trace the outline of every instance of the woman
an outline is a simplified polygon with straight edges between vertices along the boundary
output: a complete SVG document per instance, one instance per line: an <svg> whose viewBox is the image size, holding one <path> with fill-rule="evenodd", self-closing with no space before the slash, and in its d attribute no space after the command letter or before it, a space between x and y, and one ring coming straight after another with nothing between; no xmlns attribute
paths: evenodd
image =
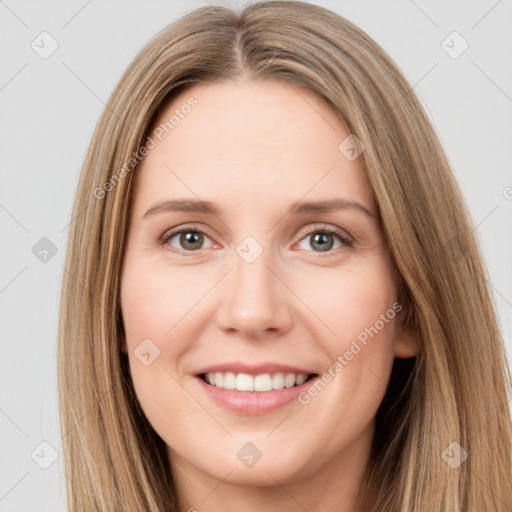
<svg viewBox="0 0 512 512"><path fill-rule="evenodd" d="M70 510L214 511L218 510L457 511L505 510L512 507L512 432L509 408L510 375L471 222L442 148L420 104L395 64L374 41L351 23L325 9L300 2L253 3L238 14L221 7L206 7L192 12L158 34L136 58L118 84L97 127L83 168L72 216L81 215L71 227L62 297L59 348L59 391Z"/></svg>

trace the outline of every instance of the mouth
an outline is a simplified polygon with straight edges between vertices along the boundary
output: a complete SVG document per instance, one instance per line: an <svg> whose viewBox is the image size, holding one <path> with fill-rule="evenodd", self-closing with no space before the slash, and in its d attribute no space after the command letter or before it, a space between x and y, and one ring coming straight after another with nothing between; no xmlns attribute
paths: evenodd
<svg viewBox="0 0 512 512"><path fill-rule="evenodd" d="M240 392L251 392L264 393L276 390L286 389L298 387L318 376L318 374L292 373L279 372L273 373L264 373L253 375L246 373L224 372L199 373L198 377L204 381L207 385L228 390L234 390Z"/></svg>
<svg viewBox="0 0 512 512"><path fill-rule="evenodd" d="M307 373L303 370L290 367L267 365L265 372L262 368L263 364L257 367L244 367L242 371L238 371L241 365L227 365L220 367L211 367L195 375L196 381L208 399L218 406L227 411L241 415L251 416L267 414L292 404L296 401L300 393L304 392L320 375L316 373Z"/></svg>

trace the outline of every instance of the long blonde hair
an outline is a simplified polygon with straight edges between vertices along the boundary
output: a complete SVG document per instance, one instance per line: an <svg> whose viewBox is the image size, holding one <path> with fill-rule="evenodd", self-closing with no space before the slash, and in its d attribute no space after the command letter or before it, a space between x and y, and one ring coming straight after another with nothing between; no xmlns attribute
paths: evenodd
<svg viewBox="0 0 512 512"><path fill-rule="evenodd" d="M325 99L366 147L361 156L374 192L384 234L390 246L408 323L418 334L422 347L416 359L396 360L387 393L377 414L376 435L366 481L361 491L367 511L382 512L490 512L512 507L512 428L509 408L510 374L480 254L473 234L470 219L444 152L421 105L397 66L374 41L349 21L323 8L300 2L272 1L248 5L240 13L215 5L197 9L163 30L141 51L123 75L99 121L84 162L74 204L61 297L58 355L58 380L69 511L178 511L176 492L163 440L155 433L142 412L133 389L127 358L121 350L125 335L119 301L120 282L136 168L152 122L161 107L189 85L241 77L285 81L292 86L303 86ZM468 455L460 465L449 464L452 453Z"/></svg>

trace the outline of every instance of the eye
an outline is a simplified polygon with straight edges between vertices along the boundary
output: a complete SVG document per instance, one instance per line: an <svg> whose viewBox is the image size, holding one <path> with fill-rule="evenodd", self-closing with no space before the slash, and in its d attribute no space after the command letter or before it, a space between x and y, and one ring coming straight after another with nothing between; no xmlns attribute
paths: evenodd
<svg viewBox="0 0 512 512"><path fill-rule="evenodd" d="M306 250L310 249L303 244L308 244L311 249L315 252L326 253L330 252L341 247L352 247L353 241L346 232L332 226L322 225L320 226L313 226L299 242L299 248ZM200 229L194 226L190 226L172 230L164 234L160 241L162 245L170 244L175 250L186 252L192 252L207 248L211 248L213 244L212 240Z"/></svg>
<svg viewBox="0 0 512 512"><path fill-rule="evenodd" d="M302 249L309 250L308 247L301 246L300 244L306 244L313 248L314 252L328 252L341 247L352 247L353 241L346 232L338 228L323 225L325 226L315 226L303 237L299 243L299 247Z"/></svg>
<svg viewBox="0 0 512 512"><path fill-rule="evenodd" d="M200 230L194 227L190 227L186 228L182 228L178 230L174 230L163 235L161 242L163 244L168 244L176 249L188 252L195 251L206 248L211 247L212 242L207 235ZM209 241L211 245L204 246L205 241Z"/></svg>

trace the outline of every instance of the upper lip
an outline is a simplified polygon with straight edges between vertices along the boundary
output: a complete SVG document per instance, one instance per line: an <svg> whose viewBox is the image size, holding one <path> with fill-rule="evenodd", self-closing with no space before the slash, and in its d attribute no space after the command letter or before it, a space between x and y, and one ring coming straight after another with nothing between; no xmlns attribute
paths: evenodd
<svg viewBox="0 0 512 512"><path fill-rule="evenodd" d="M195 372L196 375L200 375L209 373L222 372L245 373L253 376L268 373L272 374L282 372L282 373L303 374L309 375L315 373L307 369L300 368L284 364L272 362L265 362L254 364L247 364L239 362L227 362L204 367Z"/></svg>

